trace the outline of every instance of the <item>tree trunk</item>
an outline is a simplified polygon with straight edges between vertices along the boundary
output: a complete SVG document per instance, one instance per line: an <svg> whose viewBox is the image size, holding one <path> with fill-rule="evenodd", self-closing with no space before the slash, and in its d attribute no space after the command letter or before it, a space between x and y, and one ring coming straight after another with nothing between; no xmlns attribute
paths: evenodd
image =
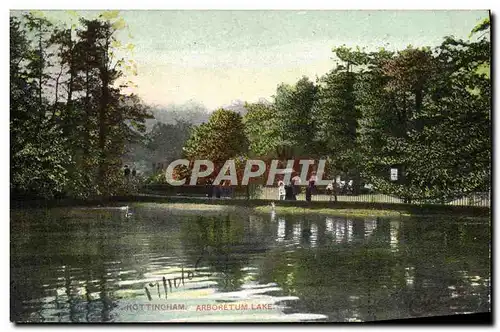
<svg viewBox="0 0 500 332"><path fill-rule="evenodd" d="M40 69L39 76L39 102L40 108L42 105L42 98L43 78L43 70L44 64L43 57L42 38L42 28L41 23L40 21L39 32L39 38L38 43L39 48L40 66L39 71Z"/></svg>
<svg viewBox="0 0 500 332"><path fill-rule="evenodd" d="M109 91L107 74L106 70L102 76L102 93L100 106L99 111L99 119L98 117L99 125L99 129L98 133L99 141L99 167L98 171L99 183L100 185L104 185L104 181L106 170L106 129L106 110L109 103Z"/></svg>
<svg viewBox="0 0 500 332"><path fill-rule="evenodd" d="M417 88L415 91L415 113L417 117L417 119L414 127L417 131L421 131L423 129L423 125L422 121L418 118L422 108L423 98L423 92L421 88Z"/></svg>
<svg viewBox="0 0 500 332"><path fill-rule="evenodd" d="M353 195L357 196L358 195L359 195L360 190L359 185L360 187L360 175L358 170L355 170L353 181L352 189L353 191Z"/></svg>
<svg viewBox="0 0 500 332"><path fill-rule="evenodd" d="M88 157L90 153L90 144L91 146L90 137L91 126L90 123L90 111L91 113L90 106L90 94L89 73L88 62L87 64L86 72L85 75L86 79L86 83L85 110L85 132L84 153L85 157Z"/></svg>
<svg viewBox="0 0 500 332"><path fill-rule="evenodd" d="M106 39L106 43L104 47L102 62L100 66L101 88L101 96L98 121L99 125L98 138L99 136L99 153L98 182L103 187L106 172L107 170L107 159L106 146L107 130L106 115L107 109L110 103L110 87L109 89L110 80L108 66L108 52L110 44L109 34Z"/></svg>

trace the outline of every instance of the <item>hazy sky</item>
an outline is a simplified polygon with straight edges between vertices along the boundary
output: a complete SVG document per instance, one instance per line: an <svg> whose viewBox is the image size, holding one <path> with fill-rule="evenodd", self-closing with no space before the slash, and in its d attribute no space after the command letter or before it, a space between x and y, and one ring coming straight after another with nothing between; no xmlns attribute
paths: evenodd
<svg viewBox="0 0 500 332"><path fill-rule="evenodd" d="M128 24L135 48L133 59L138 63L138 76L132 79L139 85L136 91L146 102L164 105L194 100L202 103L210 109L229 104L234 100L255 101L262 97L269 99L275 92L277 85L282 82L293 83L304 74L314 80L333 68L332 47L344 44L351 46L363 46L369 49L384 47L391 49L401 49L410 44L418 46L439 44L446 35L467 39L470 32L477 22L488 16L488 11L122 11L121 15ZM60 12L54 15L59 18L67 14ZM91 16L88 11L81 14Z"/></svg>

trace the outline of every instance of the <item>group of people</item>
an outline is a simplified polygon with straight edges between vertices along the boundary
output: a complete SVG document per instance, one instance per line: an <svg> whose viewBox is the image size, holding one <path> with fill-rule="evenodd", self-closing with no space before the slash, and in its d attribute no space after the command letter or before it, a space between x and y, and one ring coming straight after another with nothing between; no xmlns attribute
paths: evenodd
<svg viewBox="0 0 500 332"><path fill-rule="evenodd" d="M284 182L284 180L278 180L278 195L279 200L297 200L297 196L300 192L300 187L301 181L299 176L295 176L287 183ZM309 180L305 190L306 190L305 195L306 201L310 202L313 194L316 188L315 184L316 182L316 175L313 173Z"/></svg>
<svg viewBox="0 0 500 332"><path fill-rule="evenodd" d="M124 176L125 178L129 178L131 174L134 178L137 174L137 172L135 168L131 170L128 165L125 165L124 168Z"/></svg>
<svg viewBox="0 0 500 332"><path fill-rule="evenodd" d="M207 197L224 198L230 198L234 197L234 188L231 186L230 181L223 181L221 185L215 186L211 184L213 183L209 180L206 185L207 187Z"/></svg>

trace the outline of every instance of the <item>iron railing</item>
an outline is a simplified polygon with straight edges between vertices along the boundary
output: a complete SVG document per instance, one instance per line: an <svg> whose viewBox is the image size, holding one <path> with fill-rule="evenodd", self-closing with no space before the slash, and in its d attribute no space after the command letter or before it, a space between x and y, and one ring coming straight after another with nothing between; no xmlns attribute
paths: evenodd
<svg viewBox="0 0 500 332"><path fill-rule="evenodd" d="M204 198L208 197L226 199L250 199L279 200L278 191L278 187L269 187L260 185L238 186L232 186L222 187L218 192L214 187L201 185L193 186L173 186L162 184L151 184L143 186L143 192L168 196L187 197L195 197ZM404 199L396 196L374 192L367 194L351 195L353 194L341 194L335 195L331 193L327 193L326 189L317 189L311 198L311 201L328 201L349 202L372 203L405 203ZM412 200L410 204L431 204L444 205L467 206L478 206L487 207L491 206L491 192L479 192L469 194L463 197L450 200ZM297 200L306 201L305 188L301 187L300 194L296 195Z"/></svg>

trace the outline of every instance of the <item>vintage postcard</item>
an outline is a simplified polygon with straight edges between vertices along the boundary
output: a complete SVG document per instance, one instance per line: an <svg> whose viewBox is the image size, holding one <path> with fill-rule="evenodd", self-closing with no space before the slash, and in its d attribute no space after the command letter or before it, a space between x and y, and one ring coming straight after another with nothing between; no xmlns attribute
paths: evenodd
<svg viewBox="0 0 500 332"><path fill-rule="evenodd" d="M490 11L484 10L10 10L10 320L15 323L145 323L154 322L277 323L433 322L462 322L491 323L491 242L492 136Z"/></svg>

